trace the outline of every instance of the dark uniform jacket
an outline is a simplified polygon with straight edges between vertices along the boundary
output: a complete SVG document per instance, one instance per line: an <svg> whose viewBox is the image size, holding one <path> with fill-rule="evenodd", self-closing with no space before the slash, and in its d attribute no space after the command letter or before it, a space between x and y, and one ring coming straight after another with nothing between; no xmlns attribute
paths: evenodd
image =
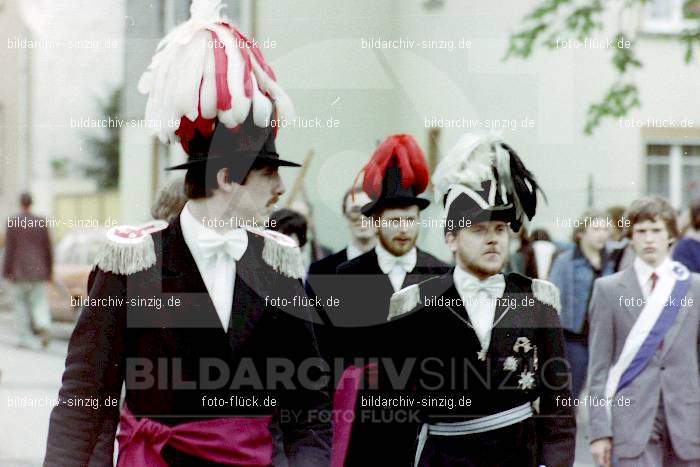
<svg viewBox="0 0 700 467"><path fill-rule="evenodd" d="M314 262L309 267L308 276L319 275L335 275L337 267L348 260L347 253L347 247L337 252L329 255L324 258Z"/></svg>
<svg viewBox="0 0 700 467"><path fill-rule="evenodd" d="M394 290L387 275L380 269L375 249L337 267L340 303L338 307L326 307L326 311L335 327L333 339L324 339L333 341L332 351L336 357L341 357L346 365L372 363L376 357L387 353L386 347L392 345L389 328L392 324L388 322L390 300ZM346 466L373 465L405 465L411 457L415 432L414 427L403 419L393 419L380 411L368 410L360 405L362 395L373 392L369 388L369 380L365 380L365 388L359 394L346 462ZM445 263L418 248L415 268L405 276L403 287L409 286L444 273L449 268Z"/></svg>
<svg viewBox="0 0 700 467"><path fill-rule="evenodd" d="M345 248L320 260L312 262L309 267L305 285L306 290L309 296L319 296L327 298L330 293L329 289L334 286L334 279L337 267L348 260L347 255L347 249Z"/></svg>
<svg viewBox="0 0 700 467"><path fill-rule="evenodd" d="M397 394L405 394L418 404L421 422L458 422L494 414L528 403L534 403L539 412L528 423L532 424L533 440L523 429L510 431L515 439L503 439L502 453L535 443L532 461L523 460L519 465L571 466L575 450L575 418L571 407L568 369L564 356L563 336L557 313L558 296L555 286L544 281L535 281L515 273L507 274L504 296L497 303L489 349L484 353L454 284L451 272L397 293L392 300L391 342L393 346L388 354L398 370L410 364L410 379L396 384ZM447 447L452 439L457 452L472 435L453 437L434 436L431 441ZM477 465L490 465L483 451L462 452L461 463L469 459ZM484 432L483 438L496 438L496 432ZM449 462L445 465L462 465Z"/></svg>
<svg viewBox="0 0 700 467"><path fill-rule="evenodd" d="M125 404L138 419L143 416L170 426L192 421L236 415L246 416L273 415L273 422L282 433L284 450L292 466L327 466L330 447L330 425L319 416L307 416L310 410L329 409L328 395L308 383L319 376L312 371L299 373L299 363L318 357L317 345L308 324L309 306L275 306L271 299L285 299L292 303L293 297L304 295L300 281L283 276L262 260L264 239L248 232L248 248L236 265L236 280L229 329L225 332L176 219L164 230L152 235L157 259L155 265L137 273L122 275L96 270L89 297L113 301L84 307L70 341L60 396L61 403L52 411L45 462L46 466L111 465L112 447L119 414L119 407L105 407L105 398L118 398L125 383ZM161 454L170 466L214 466L166 445ZM231 396L258 396L259 407L234 407ZM285 368L293 368L293 376L276 378L270 365L275 362ZM101 401L98 409L87 407L77 401L92 398ZM225 406L210 407L202 398L227 401ZM261 406L266 397L275 398L277 407ZM307 384L300 384L299 376L305 377Z"/></svg>

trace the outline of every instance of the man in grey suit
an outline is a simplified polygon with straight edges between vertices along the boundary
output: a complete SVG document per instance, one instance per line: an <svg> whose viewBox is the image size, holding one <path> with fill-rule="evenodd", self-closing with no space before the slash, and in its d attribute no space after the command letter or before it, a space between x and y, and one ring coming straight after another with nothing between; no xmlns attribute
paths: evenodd
<svg viewBox="0 0 700 467"><path fill-rule="evenodd" d="M664 198L646 197L634 201L628 211L631 244L637 256L632 266L611 276L598 279L595 283L589 310L591 327L589 345L591 352L588 370L589 398L589 434L591 452L597 464L610 467L613 456L620 467L700 466L700 312L700 275L689 273L685 267L670 260L670 245L679 236L674 211Z"/></svg>

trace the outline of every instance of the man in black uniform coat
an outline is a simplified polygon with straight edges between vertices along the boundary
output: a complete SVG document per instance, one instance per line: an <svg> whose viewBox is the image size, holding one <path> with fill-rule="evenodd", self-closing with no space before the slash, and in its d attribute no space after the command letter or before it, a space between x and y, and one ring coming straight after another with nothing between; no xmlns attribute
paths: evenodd
<svg viewBox="0 0 700 467"><path fill-rule="evenodd" d="M410 368L410 378L393 386L398 390L390 395L410 401L420 408L421 427L415 446L413 464L423 466L532 466L563 467L572 465L575 448L575 420L570 401L570 377L564 355L563 336L558 318L559 296L554 284L513 273L504 276L501 272L507 259L509 237L508 226L517 231L522 223L534 215L538 185L514 152L500 141L490 141L474 135L465 135L450 154L436 169L433 180L438 196L444 195L446 215L445 237L447 245L456 258L456 267L448 273L395 293L391 304L393 348L389 354L398 368Z"/></svg>
<svg viewBox="0 0 700 467"><path fill-rule="evenodd" d="M376 241L376 231L367 217L361 213L361 208L372 200L359 186L346 191L343 197L342 208L342 214L346 220L351 239L347 247L311 264L307 276L307 289L315 278L335 275L338 266L363 254L374 248Z"/></svg>
<svg viewBox="0 0 700 467"><path fill-rule="evenodd" d="M362 212L376 226L378 239L376 248L337 267L338 282L342 288L339 294L340 302L338 308L326 307L326 311L336 327L335 346L337 355L342 357L346 364L371 364L373 358L382 355L385 345L392 345L387 336L389 304L391 296L394 292L445 272L449 267L440 260L416 247L420 224L420 211L429 206L429 200L417 196L426 189L429 175L424 155L411 135L394 135L386 139L377 149L364 171L363 188L374 200L362 207ZM346 461L346 466L363 465L405 465L415 434L414 425L403 420L384 418L381 410L369 410L357 405ZM358 405L363 394L373 393L370 381L366 378L366 390L360 391Z"/></svg>
<svg viewBox="0 0 700 467"><path fill-rule="evenodd" d="M324 318L325 326L317 329L317 336L321 349L326 350L324 356L330 364L333 360L336 336L325 311L325 304L332 303L333 299L338 297L333 295L341 285L335 269L343 263L355 258L374 248L376 241L376 231L369 219L361 213L361 208L372 200L360 187L353 187L344 193L342 208L342 213L346 220L351 239L347 247L310 265L306 279L305 286L307 292L310 297L319 297L322 304L318 310Z"/></svg>
<svg viewBox="0 0 700 467"><path fill-rule="evenodd" d="M279 446L290 465L300 467L329 465L330 427L318 413L330 409L328 395L320 389L323 385L318 350L310 325L315 312L303 299L301 256L295 242L288 237L261 228L274 203L285 190L277 168L299 165L280 159L275 149L275 135L268 119L260 119L287 98L279 87L261 100L234 100L234 107L222 97L220 85L196 76L193 85L198 91L208 83L215 99L193 104L201 112L194 123L183 116L177 134L189 156L188 161L171 169L186 169L185 188L189 201L171 224L136 227L122 226L112 229L92 275L90 292L70 341L58 404L51 413L45 466L111 465L116 428L119 424L119 465L213 466L218 465L271 465ZM173 82L155 69L147 82L161 94L151 93L145 117L158 119L172 89L182 92L182 75ZM222 36L239 37L236 30L221 22L219 8L196 10L191 11L197 21L184 25L199 28L204 20ZM160 48L192 46L188 53L215 53L205 42L192 44L175 41ZM255 56L257 82L271 86L262 56ZM229 111L247 118L238 125L231 121ZM151 65L156 68L179 54L174 53ZM125 388L125 405L119 409L122 384ZM249 53L237 47L225 53ZM164 124L165 137L174 139ZM245 76L228 77L230 83Z"/></svg>

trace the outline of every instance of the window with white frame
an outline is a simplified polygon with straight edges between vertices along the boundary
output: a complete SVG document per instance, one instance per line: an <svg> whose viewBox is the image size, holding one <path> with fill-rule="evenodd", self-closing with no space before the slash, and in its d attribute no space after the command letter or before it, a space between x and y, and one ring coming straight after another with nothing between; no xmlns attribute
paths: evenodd
<svg viewBox="0 0 700 467"><path fill-rule="evenodd" d="M700 0L649 0L644 3L643 12L642 31L649 33L672 34L678 34L688 28L697 27L697 19L692 20L700 14Z"/></svg>
<svg viewBox="0 0 700 467"><path fill-rule="evenodd" d="M663 142L665 143L649 143L646 147L646 190L648 195L658 195L668 198L673 206L680 209L687 207L691 199L700 196L700 141L696 144L674 144Z"/></svg>

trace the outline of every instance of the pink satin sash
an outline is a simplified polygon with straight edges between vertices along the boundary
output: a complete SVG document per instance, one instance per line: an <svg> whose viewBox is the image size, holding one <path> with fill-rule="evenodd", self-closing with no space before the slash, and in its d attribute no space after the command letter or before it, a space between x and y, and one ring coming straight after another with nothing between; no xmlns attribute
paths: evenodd
<svg viewBox="0 0 700 467"><path fill-rule="evenodd" d="M120 428L117 438L119 445L119 455L117 467L147 466L152 467L168 467L161 455L162 448L167 444L180 451L209 461L227 465L268 466L272 464L272 439L269 429L271 416L259 417L230 417L184 423L171 427L145 417L138 421L125 405L121 413Z"/></svg>

